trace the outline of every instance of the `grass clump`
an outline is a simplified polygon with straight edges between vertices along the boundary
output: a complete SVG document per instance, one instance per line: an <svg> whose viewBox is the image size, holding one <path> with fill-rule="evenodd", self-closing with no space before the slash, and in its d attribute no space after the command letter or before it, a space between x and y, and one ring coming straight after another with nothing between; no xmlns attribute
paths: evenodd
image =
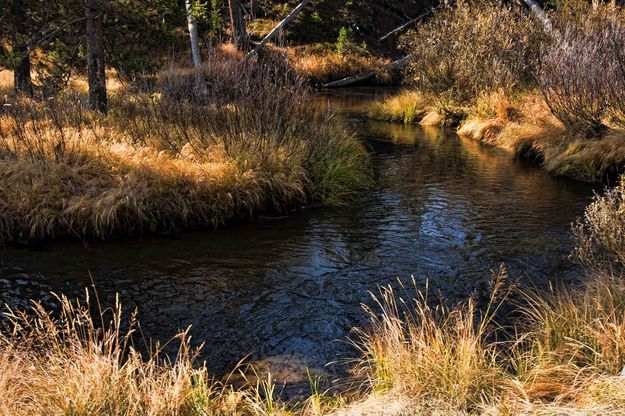
<svg viewBox="0 0 625 416"><path fill-rule="evenodd" d="M464 304L448 307L441 304L434 308L429 305L426 295L418 293L416 298L409 302L397 297L391 289L384 289L374 299L379 311L368 310L371 320L369 328L359 334L358 347L364 354L358 371L365 374L371 387L378 393L409 397L419 406L429 406L443 403L451 409L475 409L480 406L498 391L501 370L497 365L498 352L494 345L487 341L488 324L492 317L488 311L485 316L478 316L475 302L471 300Z"/></svg>
<svg viewBox="0 0 625 416"><path fill-rule="evenodd" d="M98 303L91 301L88 293L83 303L60 296L58 312L52 314L36 303L27 311L7 313L8 321L0 336L0 413L10 415L190 415L279 415L288 413L274 400L271 379L251 383L238 387L210 376L205 366L197 360L199 350L192 348L188 331L183 332L169 342L179 345L175 358L170 360L158 344L142 355L133 345L139 327L133 315L125 322L119 302L111 309L102 309Z"/></svg>
<svg viewBox="0 0 625 416"><path fill-rule="evenodd" d="M341 206L354 199L359 191L373 186L373 181L370 170L370 155L362 150L362 145L355 139L345 140L345 132L339 124L337 133L326 134L326 139L332 148L333 158L321 153L327 151L324 147L316 147L312 152L309 163L309 169L312 181L315 185L314 194L316 198L331 206Z"/></svg>
<svg viewBox="0 0 625 416"><path fill-rule="evenodd" d="M582 286L521 293L525 305L518 310L520 322L512 328L499 326L494 319L498 302L494 302L482 313L472 300L449 307L442 304L432 307L425 295L419 293L413 300L407 301L385 288L376 299L378 310L371 312L371 326L360 334L357 343L363 355L357 368L370 387L369 393L360 401L352 405L353 409L379 409L377 414L456 414L460 415L495 414L523 415L532 414L597 414L604 411L616 414L625 411L625 380L620 376L625 352L625 285L620 278L607 275L592 275Z"/></svg>
<svg viewBox="0 0 625 416"><path fill-rule="evenodd" d="M198 75L191 70L172 68L161 75L158 90L131 95L122 91L113 97L110 114L106 116L85 112L84 96L71 94L46 102L18 101L2 108L0 119L0 185L3 195L0 216L0 242L29 242L55 238L104 239L150 233L215 227L230 221L250 219L260 212L291 210L309 201L320 200L328 205L343 204L357 192L370 184L368 158L365 148L330 115L310 110L309 93L304 80L291 72L286 64L278 61L238 67L236 58L221 55L209 60L199 76L210 88L197 88ZM318 174L329 166L339 166L339 174Z"/></svg>
<svg viewBox="0 0 625 416"><path fill-rule="evenodd" d="M425 98L419 93L407 90L391 97L380 103L375 103L370 111L370 116L373 118L387 121L400 122L407 124L415 123L421 121L427 112L428 107Z"/></svg>

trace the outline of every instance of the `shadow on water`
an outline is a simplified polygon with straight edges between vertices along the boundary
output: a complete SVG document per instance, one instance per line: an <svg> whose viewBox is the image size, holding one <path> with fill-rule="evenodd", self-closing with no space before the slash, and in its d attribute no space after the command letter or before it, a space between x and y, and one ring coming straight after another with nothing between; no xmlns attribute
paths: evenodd
<svg viewBox="0 0 625 416"><path fill-rule="evenodd" d="M209 366L216 372L226 371L248 353L250 361L267 363L289 381L305 380L304 366L322 371L324 364L353 354L344 340L352 327L365 323L361 307L378 285L397 284L397 277L408 282L412 274L421 286L428 280L430 291L455 300L486 291L490 272L504 262L513 276L522 276L528 284L543 285L550 279L571 277L577 270L565 259L571 249L570 224L580 214L592 195L591 186L551 177L541 170L512 161L508 153L459 138L449 131L365 120L359 113L379 94L366 89L321 95L319 105L329 105L342 112L372 149L378 185L350 207L338 209L318 209L282 220L235 226L213 232L184 234L175 239L144 239L106 244L54 243L42 251L0 249L0 302L23 306L28 298L49 298L49 290L76 295L94 279L101 298L110 301L118 291L127 309L137 307L145 335L165 339L191 324L194 339L206 344L204 351Z"/></svg>

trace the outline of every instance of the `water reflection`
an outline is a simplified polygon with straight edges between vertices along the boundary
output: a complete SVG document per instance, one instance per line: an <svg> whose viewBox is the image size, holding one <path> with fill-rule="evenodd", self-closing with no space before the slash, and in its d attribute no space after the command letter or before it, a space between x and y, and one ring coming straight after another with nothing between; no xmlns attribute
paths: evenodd
<svg viewBox="0 0 625 416"><path fill-rule="evenodd" d="M353 326L363 324L360 302L369 302L369 292L378 285L395 284L397 276L408 281L412 275L423 285L428 278L431 290L449 298L463 298L486 287L489 271L504 262L515 275L520 275L540 286L549 279L575 272L565 257L570 250L569 225L582 211L593 190L582 184L550 177L542 171L512 161L507 153L462 139L445 130L363 120L357 115L376 95L366 91L323 96L320 101L350 112L347 116L373 151L378 186L349 208L308 211L288 219L236 226L210 233L183 234L176 239L147 239L105 244L56 243L41 251L6 249L0 251L0 302L21 306L30 297L45 297L50 290L76 294L93 279L103 299L111 300L118 291L127 307L138 306L145 335L166 338L192 324L194 339L206 343L205 356L214 371L226 371L245 355L274 367L298 369L294 372L303 376L302 366L321 369L324 364L350 353L350 347L342 341Z"/></svg>

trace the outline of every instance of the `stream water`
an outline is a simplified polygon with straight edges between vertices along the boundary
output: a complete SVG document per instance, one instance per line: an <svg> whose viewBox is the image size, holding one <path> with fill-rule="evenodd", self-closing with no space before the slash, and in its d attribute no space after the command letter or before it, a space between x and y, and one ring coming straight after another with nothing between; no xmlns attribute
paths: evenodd
<svg viewBox="0 0 625 416"><path fill-rule="evenodd" d="M111 301L118 292L125 307L138 309L144 335L165 340L190 324L194 340L205 343L204 354L210 367L217 372L226 371L248 354L251 362L266 363L292 382L305 375L303 368L323 369L326 363L354 355L345 340L353 326L367 324L361 306L377 287L414 279L421 287L428 281L429 291L451 299L461 299L487 290L491 270L504 263L513 277L521 277L526 284L543 287L548 280L573 277L577 270L566 258L572 247L570 224L583 210L592 195L592 188L576 182L555 178L538 169L513 160L508 153L460 138L446 129L399 125L367 120L360 114L380 93L365 89L320 94L318 104L332 106L346 117L372 152L378 185L351 206L335 209L312 209L282 220L260 220L253 224L237 225L211 232L181 234L173 238L151 238L109 243L53 243L37 249L0 248L0 304L24 305L30 297L50 300L49 291L77 294L93 280L104 303Z"/></svg>

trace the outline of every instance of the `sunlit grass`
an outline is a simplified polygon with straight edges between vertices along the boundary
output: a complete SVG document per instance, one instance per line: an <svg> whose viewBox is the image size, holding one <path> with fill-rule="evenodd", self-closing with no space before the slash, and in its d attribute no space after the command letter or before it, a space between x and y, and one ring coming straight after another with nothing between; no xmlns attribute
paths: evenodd
<svg viewBox="0 0 625 416"><path fill-rule="evenodd" d="M189 331L183 332L169 342L179 344L178 352L172 360L168 359L158 344L142 355L134 346L139 328L133 313L127 322L123 320L122 308L119 303L108 309L102 309L98 302L92 300L88 291L85 302L71 301L63 296L56 298L60 305L57 312L52 313L35 303L29 310L8 313L9 329L0 335L0 413L8 415L222 415L274 415L287 414L275 400L271 378L235 387L226 380L218 380L210 376L205 366L196 359L198 351L191 348Z"/></svg>
<svg viewBox="0 0 625 416"><path fill-rule="evenodd" d="M502 389L501 380L505 378L505 373L498 364L501 353L495 344L487 340L496 306L480 314L474 301L470 300L465 303L450 307L440 304L432 306L424 293L417 292L413 299L401 297L389 288L384 288L374 298L375 309L369 309L370 325L359 333L355 344L363 354L357 370L366 377L374 393L407 398L416 406L428 406L443 403L451 409L462 410L474 409L492 402Z"/></svg>
<svg viewBox="0 0 625 416"><path fill-rule="evenodd" d="M380 103L375 103L370 110L370 116L376 119L400 122L408 124L421 121L431 107L429 105L426 98L422 94L411 91L404 91L388 98Z"/></svg>
<svg viewBox="0 0 625 416"><path fill-rule="evenodd" d="M418 292L413 298L384 287L374 298L373 307L368 309L370 325L357 331L353 342L362 355L354 364L355 381L365 379L364 388L344 396L328 395L319 389L319 383L309 374L312 393L305 401L289 402L280 397L271 373L242 373L237 382L212 377L197 357L199 350L191 348L189 329L168 342L179 346L177 355L169 357L158 344L141 354L135 348L139 326L132 313L126 322L119 301L108 310L91 300L89 291L84 302L72 301L62 296L57 298L59 307L52 313L36 302L29 310L8 312L9 325L0 334L0 413L15 415L85 415L89 414L162 415L264 415L453 414L457 415L484 414L524 415L533 414L617 414L625 410L625 379L620 375L625 357L625 283L613 276L595 275L578 287L554 288L539 292L520 292L524 301L515 327L500 327L495 320L498 310L508 297L505 272L500 271L494 279L494 292L489 303L480 307L472 300L449 306L428 299L427 294Z"/></svg>
<svg viewBox="0 0 625 416"><path fill-rule="evenodd" d="M0 188L10 190L0 202L0 242L26 243L57 238L106 239L161 232L213 228L231 221L248 220L263 212L286 212L311 202L333 205L345 205L361 190L371 185L370 161L366 149L333 115L310 110L308 90L298 77L274 77L272 70L249 66L243 77L230 71L237 60L223 54L203 70L206 78L211 77L212 96L198 96L194 86L197 78L192 70L171 69L162 74L158 93L141 92L132 94L122 91L111 95L108 116L86 112L85 95L79 90L67 91L54 100L16 98L0 111Z"/></svg>
<svg viewBox="0 0 625 416"><path fill-rule="evenodd" d="M557 175L566 176L590 182L600 181L608 174L615 176L618 169L625 161L625 146L622 145L625 133L621 127L612 126L600 140L569 132L550 112L544 101L537 93L528 93L518 97L512 98L499 94L489 96L488 100L479 102L479 106L459 127L458 134L511 151L516 156L521 159L526 159L542 165L546 170Z"/></svg>
<svg viewBox="0 0 625 416"><path fill-rule="evenodd" d="M375 70L389 61L366 54L351 53L343 55L337 53L334 45L328 44L317 44L315 45L287 48L282 51L288 56L294 71L316 84L323 84L350 76L364 73ZM393 82L392 75L382 73L374 78L376 84L389 84Z"/></svg>
<svg viewBox="0 0 625 416"><path fill-rule="evenodd" d="M426 295L419 293L411 300L384 288L374 299L377 308L370 311L371 325L359 334L356 344L362 352L362 358L357 367L358 373L365 377L370 388L363 400L349 406L355 409L376 409L383 415L383 409L396 407L396 411L388 414L588 414L625 411L625 379L619 376L623 367L625 335L625 284L618 278L598 274L578 288L556 289L545 292L521 292L526 305L520 309L521 322L514 328L500 328L493 319L499 301L493 297L489 306L480 311L472 300L449 307L441 304L430 305Z"/></svg>

